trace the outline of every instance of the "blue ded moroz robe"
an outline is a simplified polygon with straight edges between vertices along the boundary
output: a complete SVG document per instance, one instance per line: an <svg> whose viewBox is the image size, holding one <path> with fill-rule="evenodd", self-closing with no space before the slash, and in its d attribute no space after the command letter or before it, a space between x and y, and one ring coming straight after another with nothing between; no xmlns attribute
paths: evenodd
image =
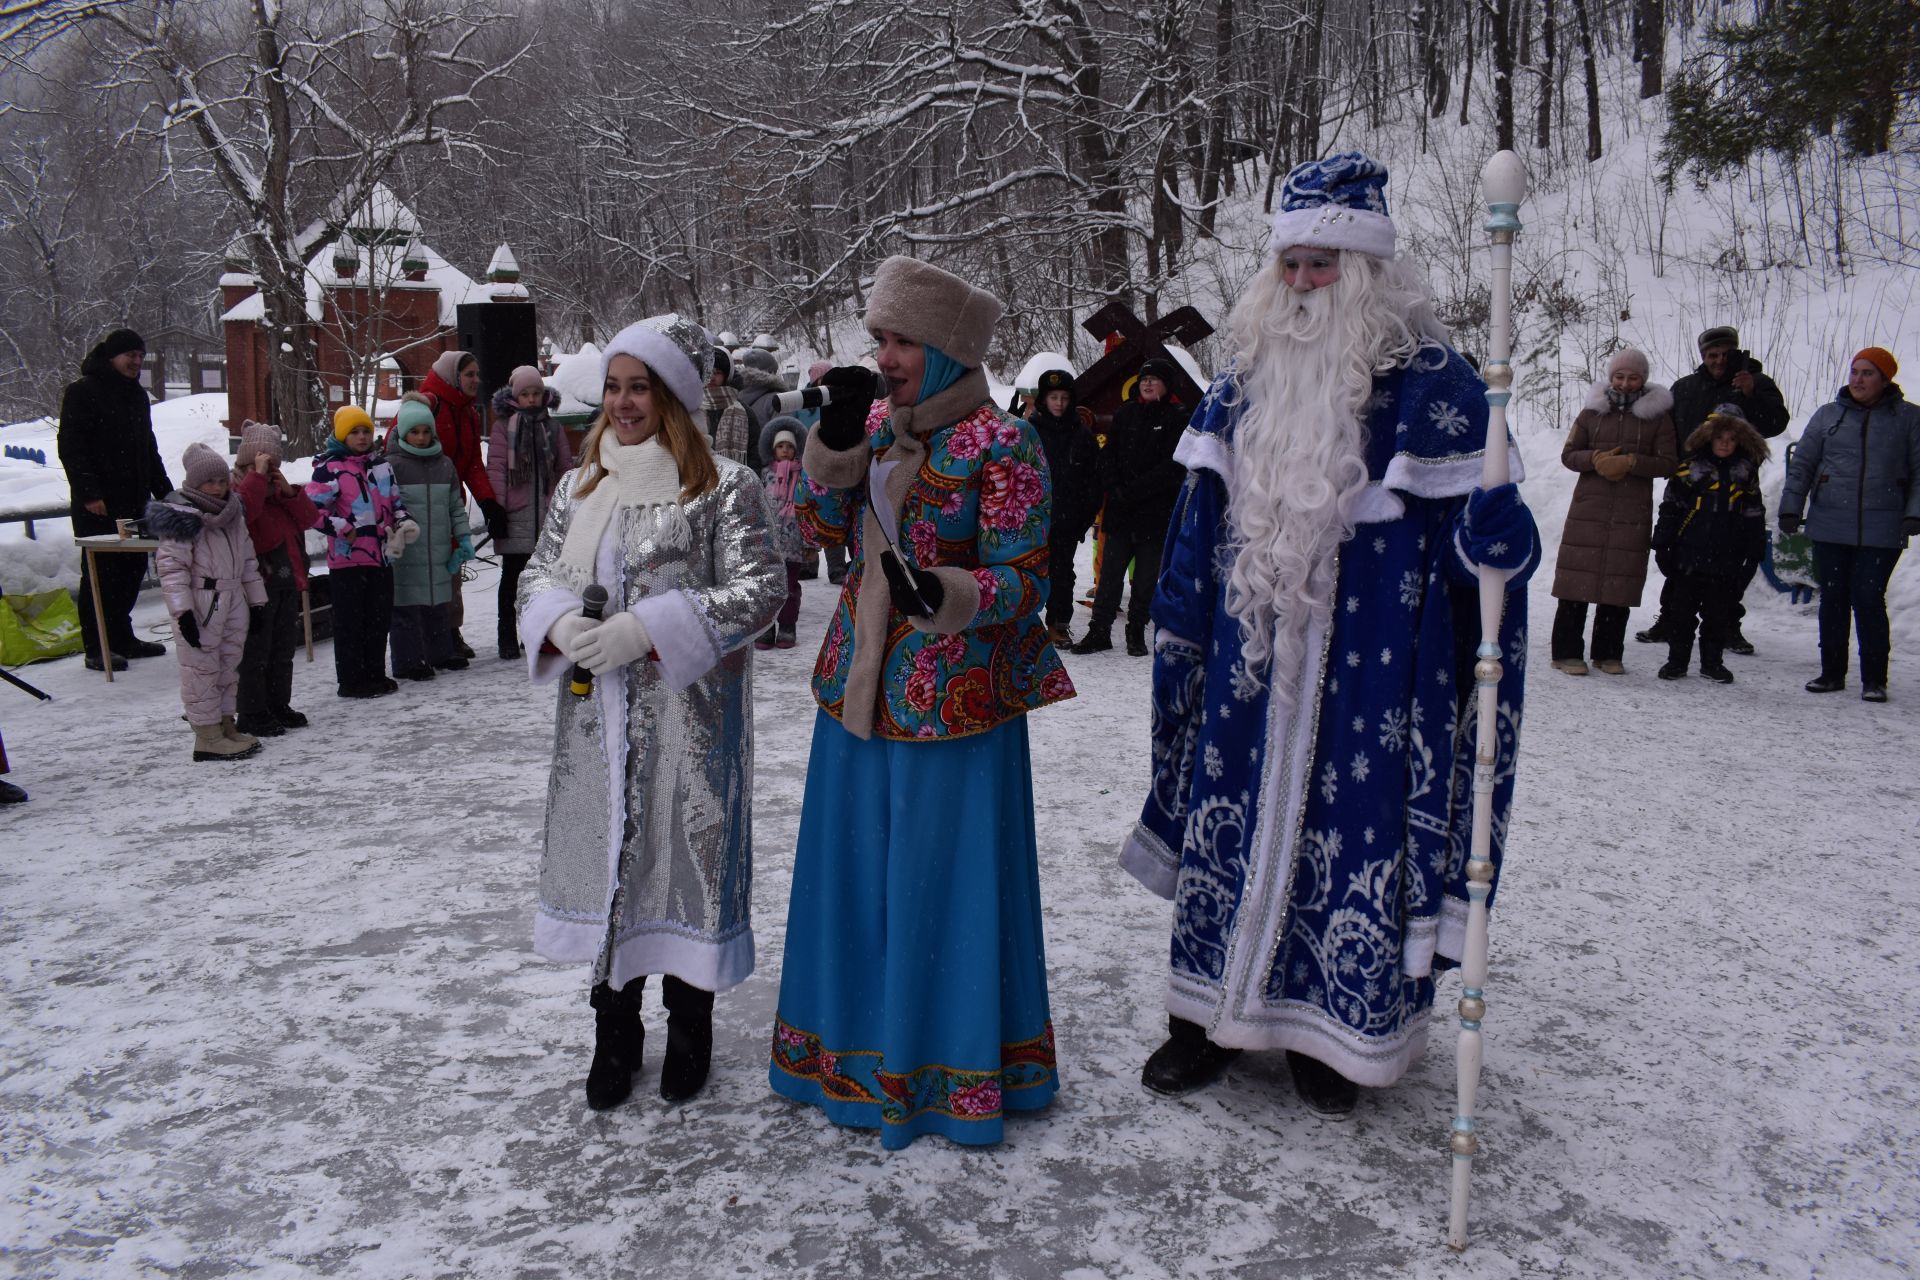
<svg viewBox="0 0 1920 1280"><path fill-rule="evenodd" d="M1300 1050L1365 1086L1392 1084L1424 1051L1437 965L1457 961L1464 943L1476 707L1472 672L1478 640L1477 581L1456 544L1468 493L1479 484L1488 419L1484 384L1456 352L1428 344L1404 367L1378 376L1367 412L1369 488L1359 498L1355 534L1340 547L1330 607L1311 619L1293 707L1271 697L1264 671L1250 674L1241 655L1240 623L1225 608L1232 551L1227 505L1239 400L1228 373L1214 382L1175 454L1190 470L1171 532L1152 610L1158 634L1154 663L1151 792L1121 862L1144 886L1174 902L1168 1008L1226 1047ZM1504 614L1492 858L1498 869L1510 811L1525 667L1525 590L1514 585Z"/></svg>

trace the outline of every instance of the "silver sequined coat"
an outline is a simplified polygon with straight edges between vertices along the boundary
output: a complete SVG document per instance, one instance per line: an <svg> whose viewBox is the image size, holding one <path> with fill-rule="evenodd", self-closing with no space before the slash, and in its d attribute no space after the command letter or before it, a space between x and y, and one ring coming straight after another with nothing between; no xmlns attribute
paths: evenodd
<svg viewBox="0 0 1920 1280"><path fill-rule="evenodd" d="M786 593L785 570L769 546L761 485L750 470L722 458L717 488L683 506L692 546L676 550L657 534L655 509L627 507L616 512L599 547L596 579L609 590L608 614L627 607L640 616L655 647L648 659L598 678L589 697L576 697L560 682L534 945L548 959L594 963L594 978L621 986L635 976L667 973L706 990L723 991L752 972L750 793L752 774L751 639L770 625ZM576 469L562 480L518 591L519 630L534 680L558 679L568 668L562 657L539 652L552 622L579 606L582 583L571 580L559 557L575 510Z"/></svg>

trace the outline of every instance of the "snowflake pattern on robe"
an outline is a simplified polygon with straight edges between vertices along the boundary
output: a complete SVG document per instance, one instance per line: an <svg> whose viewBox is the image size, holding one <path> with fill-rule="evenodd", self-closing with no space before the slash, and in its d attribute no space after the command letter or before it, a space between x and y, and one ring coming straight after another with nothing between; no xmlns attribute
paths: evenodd
<svg viewBox="0 0 1920 1280"><path fill-rule="evenodd" d="M1307 655L1290 710L1246 672L1238 623L1226 610L1224 585L1231 560L1225 486L1237 413L1225 375L1209 389L1180 447L1190 472L1170 534L1151 615L1160 633L1154 664L1152 789L1122 861L1141 882L1174 902L1169 1008L1227 1046L1308 1051L1362 1085L1389 1085L1422 1053L1434 994L1433 968L1457 962L1464 936L1477 698L1472 670L1478 639L1477 582L1455 546L1468 492L1478 484L1487 425L1484 385L1455 352L1430 345L1407 367L1380 376L1368 412L1370 489L1359 504L1360 528L1340 549L1331 607L1310 623ZM1538 551L1511 583L1503 625L1492 859L1499 868L1510 811L1524 678L1526 582Z"/></svg>

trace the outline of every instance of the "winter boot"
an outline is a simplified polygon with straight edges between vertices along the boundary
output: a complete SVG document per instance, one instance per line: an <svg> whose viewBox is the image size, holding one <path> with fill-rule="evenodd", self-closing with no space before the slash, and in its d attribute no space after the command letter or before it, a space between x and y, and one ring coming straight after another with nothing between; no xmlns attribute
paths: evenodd
<svg viewBox="0 0 1920 1280"><path fill-rule="evenodd" d="M397 670L395 674L400 678L418 682L430 681L435 678L434 669L429 665L423 664L418 666Z"/></svg>
<svg viewBox="0 0 1920 1280"><path fill-rule="evenodd" d="M0 805L6 805L23 803L27 801L29 797L27 792L18 786L4 780L0 780Z"/></svg>
<svg viewBox="0 0 1920 1280"><path fill-rule="evenodd" d="M777 629L775 647L783 650L796 648L797 643L797 633L794 626L780 625Z"/></svg>
<svg viewBox="0 0 1920 1280"><path fill-rule="evenodd" d="M668 1040L659 1089L660 1097L675 1104L690 1099L702 1089L709 1075L712 1047L712 1012L714 994L670 976L663 979L663 1002L668 1010Z"/></svg>
<svg viewBox="0 0 1920 1280"><path fill-rule="evenodd" d="M498 656L504 660L518 659L522 657L522 650L516 638L502 638L498 644Z"/></svg>
<svg viewBox="0 0 1920 1280"><path fill-rule="evenodd" d="M1819 694L1840 691L1845 688L1845 681L1844 676L1823 673L1804 686L1807 692Z"/></svg>
<svg viewBox="0 0 1920 1280"><path fill-rule="evenodd" d="M258 715L244 715L234 722L239 734L256 738L281 736L286 732L286 728L276 716L270 712Z"/></svg>
<svg viewBox="0 0 1920 1280"><path fill-rule="evenodd" d="M95 671L106 671L107 664L97 654L89 653L85 657L84 664L87 669ZM111 661L112 670L118 672L127 670L128 663L126 658L116 653L109 652L108 657Z"/></svg>
<svg viewBox="0 0 1920 1280"><path fill-rule="evenodd" d="M1053 625L1048 628L1050 641L1057 646L1070 646L1073 642L1069 627L1065 625Z"/></svg>
<svg viewBox="0 0 1920 1280"><path fill-rule="evenodd" d="M216 724L192 726L195 739L193 761L200 762L242 759L257 752L259 748L256 740L251 747L225 737L221 724Z"/></svg>
<svg viewBox="0 0 1920 1280"><path fill-rule="evenodd" d="M1552 660L1551 665L1553 669L1574 676L1586 676L1589 672L1588 666L1584 659L1576 657L1556 659Z"/></svg>
<svg viewBox="0 0 1920 1280"><path fill-rule="evenodd" d="M163 644L157 642L134 639L125 649L124 657L135 659L140 659L164 656L169 652Z"/></svg>
<svg viewBox="0 0 1920 1280"><path fill-rule="evenodd" d="M1105 630L1090 630L1082 639L1071 647L1070 652L1079 655L1090 654L1098 652L1109 651L1113 648L1110 632Z"/></svg>
<svg viewBox="0 0 1920 1280"><path fill-rule="evenodd" d="M1149 651L1146 643L1143 629L1128 628L1126 634L1126 652L1128 656L1138 657L1147 655Z"/></svg>
<svg viewBox="0 0 1920 1280"><path fill-rule="evenodd" d="M453 648L455 655L468 661L473 660L476 655L474 651L457 631L453 636Z"/></svg>
<svg viewBox="0 0 1920 1280"><path fill-rule="evenodd" d="M1286 1058L1297 1094L1310 1109L1323 1116L1342 1119L1351 1115L1357 1103L1360 1088L1331 1067L1315 1059L1293 1051L1287 1051Z"/></svg>
<svg viewBox="0 0 1920 1280"><path fill-rule="evenodd" d="M223 735L230 740L244 747L254 748L259 746L259 738L239 731L234 715L223 715L220 724L220 728Z"/></svg>
<svg viewBox="0 0 1920 1280"><path fill-rule="evenodd" d="M1739 624L1735 623L1726 642L1726 648L1734 654L1749 656L1756 654L1755 647L1743 634Z"/></svg>
<svg viewBox="0 0 1920 1280"><path fill-rule="evenodd" d="M640 1018L640 1002L645 978L636 978L618 991L603 982L593 986L589 1000L595 1011L595 1049L585 1086L588 1108L601 1112L618 1106L631 1095L633 1078L643 1067L644 1028Z"/></svg>
<svg viewBox="0 0 1920 1280"><path fill-rule="evenodd" d="M1143 1069L1142 1084L1151 1091L1167 1096L1179 1096L1210 1085L1222 1077L1241 1051L1215 1045L1197 1023L1169 1015L1169 1038L1149 1058Z"/></svg>
<svg viewBox="0 0 1920 1280"><path fill-rule="evenodd" d="M753 642L753 647L757 650L770 650L774 648L777 640L777 627L769 626L765 631L756 636Z"/></svg>
<svg viewBox="0 0 1920 1280"><path fill-rule="evenodd" d="M307 727L309 722L307 717L289 706L272 708L272 713L276 721L285 729L295 729Z"/></svg>
<svg viewBox="0 0 1920 1280"><path fill-rule="evenodd" d="M1888 694L1885 686L1869 685L1864 685L1861 694L1861 700L1866 702L1883 703L1888 702Z"/></svg>
<svg viewBox="0 0 1920 1280"><path fill-rule="evenodd" d="M1725 667L1721 648L1702 643L1700 654L1700 672L1702 676L1719 683L1729 684L1734 682L1733 674Z"/></svg>
<svg viewBox="0 0 1920 1280"><path fill-rule="evenodd" d="M468 658L456 655L444 659L431 665L440 670L447 671L462 671L468 669L470 662Z"/></svg>
<svg viewBox="0 0 1920 1280"><path fill-rule="evenodd" d="M1642 643L1667 643L1670 639L1671 625L1664 615L1658 615L1653 623L1647 628L1635 633L1635 641Z"/></svg>

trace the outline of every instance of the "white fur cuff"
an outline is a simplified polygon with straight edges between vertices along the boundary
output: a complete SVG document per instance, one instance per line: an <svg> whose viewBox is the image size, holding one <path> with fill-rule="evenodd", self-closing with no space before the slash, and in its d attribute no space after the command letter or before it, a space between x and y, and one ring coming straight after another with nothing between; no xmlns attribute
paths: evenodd
<svg viewBox="0 0 1920 1280"><path fill-rule="evenodd" d="M802 462L808 478L832 489L851 489L867 477L871 452L869 441L864 435L852 448L837 451L825 443L817 429L809 432L803 449Z"/></svg>
<svg viewBox="0 0 1920 1280"><path fill-rule="evenodd" d="M576 593L560 589L553 589L542 593L529 602L521 612L519 626L522 648L527 660L530 680L537 683L558 679L571 665L563 656L541 652L542 646L553 623L564 615L581 607L582 601Z"/></svg>
<svg viewBox="0 0 1920 1280"><path fill-rule="evenodd" d="M674 590L637 601L630 609L645 627L659 661L660 674L671 689L684 689L712 669L721 657L693 604L684 591Z"/></svg>

